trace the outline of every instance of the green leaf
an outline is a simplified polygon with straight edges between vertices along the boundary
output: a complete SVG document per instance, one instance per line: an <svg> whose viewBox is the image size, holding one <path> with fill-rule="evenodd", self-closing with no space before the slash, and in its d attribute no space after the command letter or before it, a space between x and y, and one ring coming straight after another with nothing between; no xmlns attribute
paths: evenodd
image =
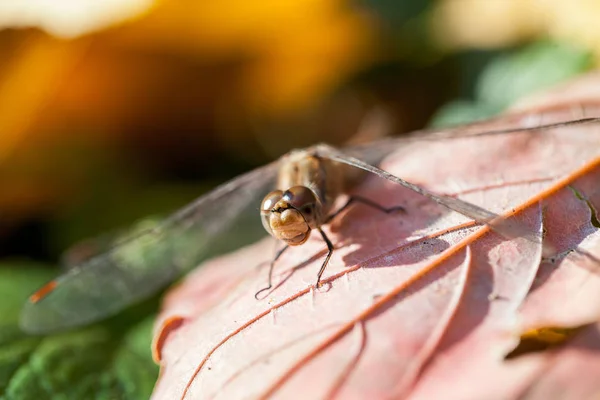
<svg viewBox="0 0 600 400"><path fill-rule="evenodd" d="M545 89L567 80L590 69L593 61L591 53L582 49L564 44L545 41L532 44L519 51L506 55L500 56L485 69L479 79L476 91L477 101L499 109L507 107L523 96Z"/></svg>
<svg viewBox="0 0 600 400"><path fill-rule="evenodd" d="M464 124L483 119L488 118L498 113L500 110L487 105L484 103L479 103L468 101L456 100L448 103L441 107L435 114L430 122L430 127L436 128L447 127Z"/></svg>
<svg viewBox="0 0 600 400"><path fill-rule="evenodd" d="M134 307L121 314L102 323L69 332L39 337L27 336L18 329L18 318L20 307L30 294L54 275L50 269L25 264L13 265L0 265L0 291L4 297L0 307L0 399L12 400L41 399L140 399L149 397L158 374L158 368L152 361L150 348L151 342L153 318L149 311L155 309L156 299Z"/></svg>
<svg viewBox="0 0 600 400"><path fill-rule="evenodd" d="M491 117L499 113L522 97L551 87L589 70L593 64L593 59L591 53L582 49L558 43L545 41L532 44L517 51L498 55L492 58L476 80L474 100L454 100L441 107L430 121L430 126L438 128L467 123Z"/></svg>

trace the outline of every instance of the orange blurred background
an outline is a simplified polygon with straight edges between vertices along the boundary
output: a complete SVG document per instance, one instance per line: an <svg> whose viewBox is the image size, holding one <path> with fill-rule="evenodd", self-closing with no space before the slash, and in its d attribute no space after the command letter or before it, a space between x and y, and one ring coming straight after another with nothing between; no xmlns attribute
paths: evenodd
<svg viewBox="0 0 600 400"><path fill-rule="evenodd" d="M321 141L339 145L349 140L375 111L386 116L385 131L397 134L425 126L436 110L450 99L473 94L476 77L488 60L510 48L541 39L567 39L594 54L600 37L594 29L585 29L585 21L595 12L593 3L575 8L556 1L525 1L479 2L451 1L331 0L198 2L189 0L33 1L0 0L0 257L26 257L53 262L70 243L125 225L137 218L179 207L218 183L272 159L294 147L302 147Z"/></svg>

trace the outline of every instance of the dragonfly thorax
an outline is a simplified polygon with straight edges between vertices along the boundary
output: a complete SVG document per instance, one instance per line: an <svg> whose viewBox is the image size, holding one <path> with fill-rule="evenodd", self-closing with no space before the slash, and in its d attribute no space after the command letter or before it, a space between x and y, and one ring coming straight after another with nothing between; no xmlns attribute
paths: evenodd
<svg viewBox="0 0 600 400"><path fill-rule="evenodd" d="M321 209L321 204L312 190L304 186L295 186L285 191L277 190L270 193L265 197L261 205L261 217L263 225L269 234L276 238L294 246L303 244L309 237L312 229L318 227L320 221Z"/></svg>

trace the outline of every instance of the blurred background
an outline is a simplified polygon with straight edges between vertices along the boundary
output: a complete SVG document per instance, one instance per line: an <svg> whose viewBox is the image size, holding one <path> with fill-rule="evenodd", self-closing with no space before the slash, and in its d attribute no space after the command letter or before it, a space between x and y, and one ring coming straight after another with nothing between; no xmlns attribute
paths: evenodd
<svg viewBox="0 0 600 400"><path fill-rule="evenodd" d="M181 206L221 182L275 158L290 149L320 142L344 144L376 116L383 122L378 132L398 134L425 127L453 124L494 115L521 96L565 80L596 67L600 46L600 1L529 0L423 0L405 1L383 0L208 1L186 0L0 0L0 258L20 258L55 263L63 250L76 241L128 224L149 214L160 214Z"/></svg>
<svg viewBox="0 0 600 400"><path fill-rule="evenodd" d="M419 128L446 126L488 117L502 112L520 97L570 79L597 67L600 53L600 0L569 2L562 0L218 0L0 0L0 395L8 399L79 398L148 399L159 371L149 352L160 294L103 322L71 332L41 337L29 337L19 329L19 312L29 294L55 275L62 252L74 243L83 243L69 253L71 262L107 243L80 241L126 227L145 216L160 216L180 207L220 183L267 162L292 149L320 142L342 145L360 134L364 140L384 134L399 135ZM140 230L147 220L135 225Z"/></svg>

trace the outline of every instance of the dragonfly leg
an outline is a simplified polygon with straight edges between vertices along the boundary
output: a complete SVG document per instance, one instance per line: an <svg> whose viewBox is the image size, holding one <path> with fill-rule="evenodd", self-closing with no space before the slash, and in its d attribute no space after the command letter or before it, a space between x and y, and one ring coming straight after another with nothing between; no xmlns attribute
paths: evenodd
<svg viewBox="0 0 600 400"><path fill-rule="evenodd" d="M329 216L325 222L328 223L346 209L353 203L361 203L369 206L378 210L386 213L401 212L405 212L404 207L398 206L386 208L369 199L359 196L351 196L347 202L338 210Z"/></svg>
<svg viewBox="0 0 600 400"><path fill-rule="evenodd" d="M331 242L321 228L318 228L319 231L322 237L326 243L328 248L328 253L318 273L317 278L316 285L317 289L320 285L320 281L323 273L330 259L333 252L334 248Z"/></svg>
<svg viewBox="0 0 600 400"><path fill-rule="evenodd" d="M269 272L268 277L268 285L264 288L260 290L255 293L255 300L259 300L258 296L263 292L268 290L272 288L272 276L275 263L280 257L280 256L291 246L287 245L286 246L279 250L278 250L270 264Z"/></svg>
<svg viewBox="0 0 600 400"><path fill-rule="evenodd" d="M406 210L401 206L386 208L366 198L358 196L352 196L341 208L329 216L324 224L328 223L346 209L353 203L361 203L377 209L386 213L399 212L403 212ZM324 232L319 228L320 233L327 245L328 249L328 254L319 271L317 277L316 287L320 287L320 281L323 273L332 255L334 248L331 242Z"/></svg>

